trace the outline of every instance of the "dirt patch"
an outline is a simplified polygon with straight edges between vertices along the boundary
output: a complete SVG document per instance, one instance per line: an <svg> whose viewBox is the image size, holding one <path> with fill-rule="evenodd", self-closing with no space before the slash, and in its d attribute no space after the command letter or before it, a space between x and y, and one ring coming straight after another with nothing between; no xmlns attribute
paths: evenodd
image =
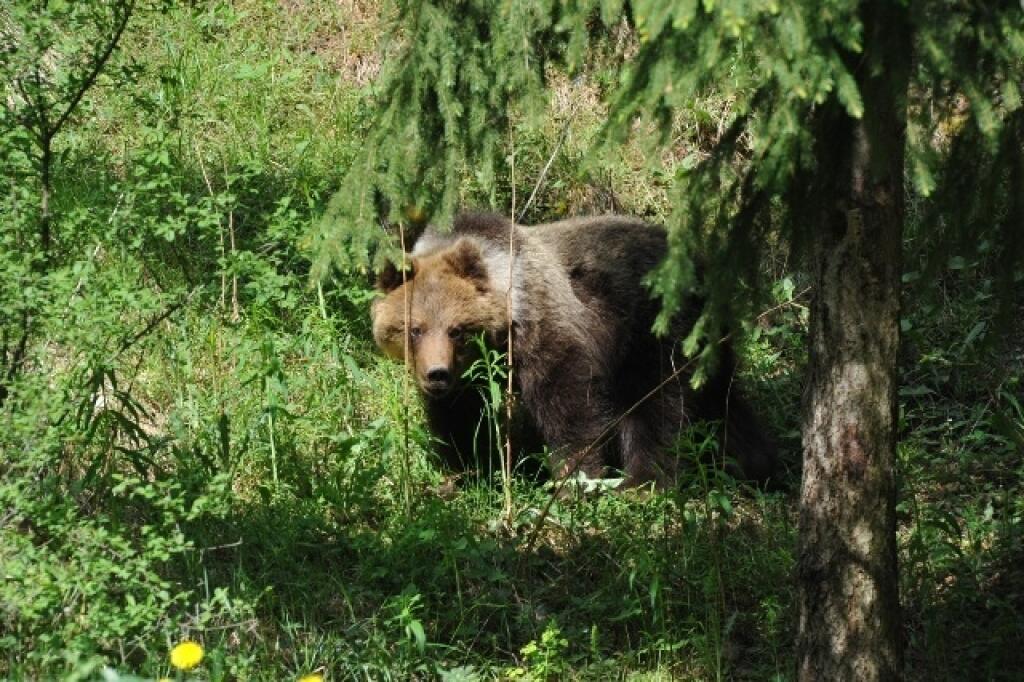
<svg viewBox="0 0 1024 682"><path fill-rule="evenodd" d="M311 27L305 37L294 49L317 56L331 70L336 72L344 80L358 86L366 85L379 75L381 64L380 39L383 29L384 20L381 3L374 0L338 0L331 2L312 0L280 0L280 5L286 14L300 22L311 22Z"/></svg>

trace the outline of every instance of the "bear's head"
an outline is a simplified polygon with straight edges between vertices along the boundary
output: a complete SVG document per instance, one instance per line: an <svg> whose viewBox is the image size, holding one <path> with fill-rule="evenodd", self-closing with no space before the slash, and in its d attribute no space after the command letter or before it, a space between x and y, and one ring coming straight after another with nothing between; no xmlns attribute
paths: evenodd
<svg viewBox="0 0 1024 682"><path fill-rule="evenodd" d="M410 368L421 390L430 397L441 397L460 385L464 373L476 358L478 349L473 337L482 332L490 345L502 346L507 336L508 318L505 291L494 288L483 252L473 240L463 237L450 244L424 255L412 257L404 282L400 272L390 265L378 278L378 289L385 294L372 302L371 313L374 339L383 352L394 359L403 360L408 346Z"/></svg>

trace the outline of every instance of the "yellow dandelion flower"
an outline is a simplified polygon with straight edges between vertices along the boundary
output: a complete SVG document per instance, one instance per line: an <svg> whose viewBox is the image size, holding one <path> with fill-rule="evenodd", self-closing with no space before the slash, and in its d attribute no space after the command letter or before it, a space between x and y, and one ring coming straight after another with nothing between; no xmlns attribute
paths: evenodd
<svg viewBox="0 0 1024 682"><path fill-rule="evenodd" d="M172 666L180 670L186 671L194 668L202 661L204 654L202 646L196 642L190 641L184 641L173 648L170 653L170 659Z"/></svg>
<svg viewBox="0 0 1024 682"><path fill-rule="evenodd" d="M317 673L312 673L303 676L299 678L297 682L324 682L324 675Z"/></svg>

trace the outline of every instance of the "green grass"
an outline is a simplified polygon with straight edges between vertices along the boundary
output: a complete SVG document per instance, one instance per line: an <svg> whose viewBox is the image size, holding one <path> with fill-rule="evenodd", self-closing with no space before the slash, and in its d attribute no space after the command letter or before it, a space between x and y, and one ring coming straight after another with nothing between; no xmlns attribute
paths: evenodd
<svg viewBox="0 0 1024 682"><path fill-rule="evenodd" d="M138 17L107 74L62 139L55 195L61 262L39 285L45 324L17 405L5 406L0 424L0 565L0 678L95 679L103 666L149 678L169 675L168 650L186 637L203 643L207 659L188 679L281 680L320 670L330 679L789 679L793 673L795 514L806 305L785 266L773 265L779 307L743 347L749 392L781 439L790 491L762 496L716 476L700 476L670 495L615 494L550 502L551 490L528 481L479 481L453 488L435 462L413 388L401 369L374 353L367 324L368 284L362 273L335 273L318 288L310 285L303 239L342 180L366 130L381 20L371 2L278 2L206 3ZM988 328L973 331L985 312L983 263L929 308L910 309L903 401L901 564L911 679L1009 678L1021 666L1022 571L1021 348L988 341ZM614 208L652 215L664 210L665 177L638 161L605 160L602 172L581 177L577 165L600 121L600 72L571 96L582 103L532 216ZM527 195L561 134L564 111L556 109L550 125L517 139L517 197ZM680 125L679 161L700 147L702 127L726 105L710 98ZM467 204L487 203L470 176L465 187ZM497 198L509 199L511 178Z"/></svg>

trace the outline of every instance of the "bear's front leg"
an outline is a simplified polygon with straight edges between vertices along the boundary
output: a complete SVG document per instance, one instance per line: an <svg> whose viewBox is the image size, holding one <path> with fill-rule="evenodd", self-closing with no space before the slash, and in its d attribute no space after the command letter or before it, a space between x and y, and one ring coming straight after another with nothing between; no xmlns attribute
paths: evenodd
<svg viewBox="0 0 1024 682"><path fill-rule="evenodd" d="M579 366L578 358L572 358L548 370L543 376L535 376L529 366L523 367L520 374L522 400L552 452L549 462L554 479L559 480L582 473L589 478L605 478L610 460L610 449L615 447L616 434L615 415L605 383L591 374L587 368Z"/></svg>

